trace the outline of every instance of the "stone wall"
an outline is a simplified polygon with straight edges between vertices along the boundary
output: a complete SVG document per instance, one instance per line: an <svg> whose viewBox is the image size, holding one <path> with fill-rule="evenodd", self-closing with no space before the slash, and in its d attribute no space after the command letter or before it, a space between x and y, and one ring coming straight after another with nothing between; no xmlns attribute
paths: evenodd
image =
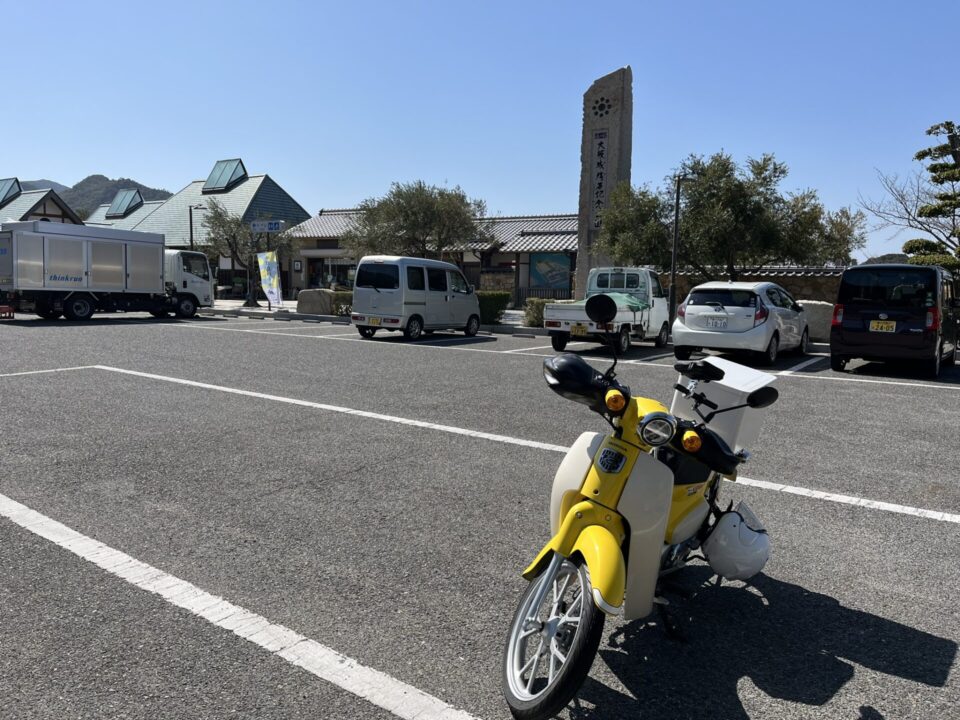
<svg viewBox="0 0 960 720"><path fill-rule="evenodd" d="M509 272L481 272L480 279L479 290L486 291L504 291L513 293L515 277L512 270Z"/></svg>
<svg viewBox="0 0 960 720"><path fill-rule="evenodd" d="M836 302L840 279L840 275L785 275L766 274L762 275L743 275L739 281L750 282L773 282L784 288L798 301L807 300L813 300L825 302L832 304ZM697 277L682 275L677 277L677 294L678 304L687 295L691 287L701 283ZM662 273L660 278L665 290L669 287L670 273Z"/></svg>

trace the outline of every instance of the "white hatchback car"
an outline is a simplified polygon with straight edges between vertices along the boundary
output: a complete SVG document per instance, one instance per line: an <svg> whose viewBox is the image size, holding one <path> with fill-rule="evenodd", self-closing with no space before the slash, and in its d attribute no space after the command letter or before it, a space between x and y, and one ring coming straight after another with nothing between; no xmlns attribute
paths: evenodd
<svg viewBox="0 0 960 720"><path fill-rule="evenodd" d="M802 355L809 351L809 332L807 318L802 306L783 288L771 282L710 282L694 287L677 310L677 317L672 328L675 358L686 360L696 349L710 349L722 351L748 351L760 353L765 364L773 364L782 349L797 349Z"/></svg>

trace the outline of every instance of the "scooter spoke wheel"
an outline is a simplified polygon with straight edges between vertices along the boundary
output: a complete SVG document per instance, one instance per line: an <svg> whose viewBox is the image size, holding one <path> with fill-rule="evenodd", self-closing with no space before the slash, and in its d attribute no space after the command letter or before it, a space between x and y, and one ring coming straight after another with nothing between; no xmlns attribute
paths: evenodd
<svg viewBox="0 0 960 720"><path fill-rule="evenodd" d="M564 560L553 579L548 578L545 573L530 583L521 600L511 626L504 658L503 690L513 716L529 720L551 717L561 710L574 696L588 673L600 642L605 616L593 602L588 569L582 564ZM534 607L538 591L546 581L551 584L539 606Z"/></svg>

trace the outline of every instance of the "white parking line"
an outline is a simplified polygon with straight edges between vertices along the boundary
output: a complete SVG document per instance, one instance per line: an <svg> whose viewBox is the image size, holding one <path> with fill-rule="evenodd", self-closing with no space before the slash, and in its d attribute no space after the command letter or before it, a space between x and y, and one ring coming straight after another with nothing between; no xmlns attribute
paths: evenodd
<svg viewBox="0 0 960 720"><path fill-rule="evenodd" d="M811 357L799 363L798 364L776 374L783 376L791 375L797 371L809 366L822 360L822 357Z"/></svg>
<svg viewBox="0 0 960 720"><path fill-rule="evenodd" d="M479 431L342 407L226 387L171 377L106 366L96 365L97 369L139 377L223 392L363 417L503 443L563 453L569 451L568 447ZM743 478L737 481L767 489L835 502L856 505L868 508L917 516L947 522L960 523L960 515L953 514L814 490Z"/></svg>
<svg viewBox="0 0 960 720"><path fill-rule="evenodd" d="M198 587L99 542L0 494L0 514L18 525L139 588L157 595L169 603L186 610L220 628L227 630L296 666L405 720L476 720L473 716L387 674L366 666L288 628L209 593Z"/></svg>
<svg viewBox="0 0 960 720"><path fill-rule="evenodd" d="M41 374L65 372L77 370L92 369L97 366L77 366L75 367L57 368L53 369L29 371L1 374L0 377L12 377Z"/></svg>
<svg viewBox="0 0 960 720"><path fill-rule="evenodd" d="M546 349L553 349L553 345L545 345L539 346L500 351L502 354L514 354L526 351ZM580 341L576 341L567 343L567 347L575 345L586 345L591 343Z"/></svg>

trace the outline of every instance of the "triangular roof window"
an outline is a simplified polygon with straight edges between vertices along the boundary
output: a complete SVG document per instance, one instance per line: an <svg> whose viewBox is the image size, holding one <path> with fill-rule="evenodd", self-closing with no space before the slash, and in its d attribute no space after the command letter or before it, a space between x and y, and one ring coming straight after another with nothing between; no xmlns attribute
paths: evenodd
<svg viewBox="0 0 960 720"><path fill-rule="evenodd" d="M6 204L20 195L22 191L22 189L18 179L14 177L15 178L0 179L0 207Z"/></svg>
<svg viewBox="0 0 960 720"><path fill-rule="evenodd" d="M203 193L225 192L247 178L247 172L241 159L218 160L202 189Z"/></svg>
<svg viewBox="0 0 960 720"><path fill-rule="evenodd" d="M139 189L121 189L117 194L111 204L106 213L106 218L124 218L143 205L143 199Z"/></svg>

